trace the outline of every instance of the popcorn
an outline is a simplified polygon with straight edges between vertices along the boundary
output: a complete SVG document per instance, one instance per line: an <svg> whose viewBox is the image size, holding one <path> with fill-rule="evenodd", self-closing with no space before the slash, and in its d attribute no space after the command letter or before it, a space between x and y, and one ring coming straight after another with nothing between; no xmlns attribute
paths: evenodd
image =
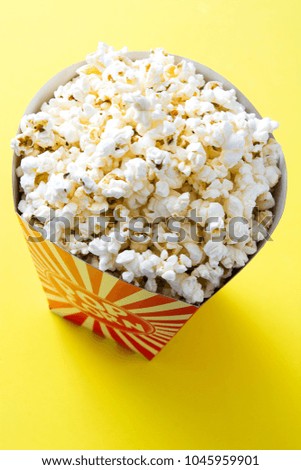
<svg viewBox="0 0 301 470"><path fill-rule="evenodd" d="M168 196L170 192L170 188L167 182L159 180L156 184L156 192L155 192L159 197L163 197L164 198Z"/></svg>
<svg viewBox="0 0 301 470"><path fill-rule="evenodd" d="M86 64L78 69L76 77L56 90L52 99L42 105L40 112L22 117L19 133L12 141L12 147L21 161L17 171L22 195L18 208L24 218L44 230L45 235L67 250L102 270L107 270L127 282L198 305L212 295L232 273L234 269L242 267L257 250L257 242L262 240L272 220L275 202L272 191L281 176L278 166L280 147L270 135L277 127L277 123L267 118L259 119L238 103L234 89L225 90L220 82L205 81L191 62L183 60L178 63L161 49L153 50L146 59L130 60L125 49L117 51L101 42L96 52L87 56Z"/></svg>
<svg viewBox="0 0 301 470"><path fill-rule="evenodd" d="M210 240L205 244L204 249L204 253L208 256L209 262L212 266L218 266L219 262L227 255L227 247L222 243L224 242Z"/></svg>

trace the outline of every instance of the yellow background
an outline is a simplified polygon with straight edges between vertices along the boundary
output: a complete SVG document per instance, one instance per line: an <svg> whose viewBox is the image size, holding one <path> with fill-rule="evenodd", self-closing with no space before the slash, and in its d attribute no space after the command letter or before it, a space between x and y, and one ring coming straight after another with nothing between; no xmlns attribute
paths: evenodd
<svg viewBox="0 0 301 470"><path fill-rule="evenodd" d="M301 341L300 256L300 108L298 79L300 75L299 0L171 0L49 1L6 1L0 15L1 81L0 133L1 137L1 215L0 396L0 447L10 449L127 449L202 448L301 449ZM46 301L13 211L11 192L11 151L8 145L27 103L45 81L63 68L84 58L87 53L94 50L99 39L120 48L125 44L132 50L144 50L155 47L164 47L169 51L202 62L228 78L251 100L261 113L279 121L281 126L275 134L282 146L287 160L289 179L289 190L285 213L271 243L232 281L206 304L157 357L150 363L137 355L125 353L112 342L104 341L48 312Z"/></svg>

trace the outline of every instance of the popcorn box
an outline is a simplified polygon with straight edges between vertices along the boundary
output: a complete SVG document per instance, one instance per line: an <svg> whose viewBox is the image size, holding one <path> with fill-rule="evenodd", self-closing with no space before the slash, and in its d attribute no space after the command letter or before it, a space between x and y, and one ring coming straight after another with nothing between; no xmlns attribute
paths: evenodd
<svg viewBox="0 0 301 470"><path fill-rule="evenodd" d="M18 213L19 189L15 170L19 165L19 158L14 153L13 162L13 182L14 206L37 271L48 300L50 310L77 325L84 326L100 336L113 339L121 345L141 354L149 360L153 358L201 307L195 306L160 294L149 292L143 288L132 285L94 267L48 240L42 239L42 235L24 220ZM69 67L60 72L47 82L34 97L26 109L25 114L37 112L43 103L51 98L58 86L66 83L76 75L76 69L86 62L80 62ZM284 156L281 155L279 165L282 175L273 193L276 203L273 209L274 217L272 224L268 231L269 235L273 232L283 213L286 198L287 176ZM219 74L199 63L192 61L195 66L197 73L201 73L206 80L213 80L221 82L225 89L235 88L238 101L243 104L247 111L260 116L256 109L239 90ZM132 59L147 58L148 52L131 52L127 55ZM258 250L250 259L255 256L267 241L266 239L258 244ZM175 61L179 62L184 57L175 56ZM230 280L232 275L224 284ZM235 275L240 271L236 270Z"/></svg>

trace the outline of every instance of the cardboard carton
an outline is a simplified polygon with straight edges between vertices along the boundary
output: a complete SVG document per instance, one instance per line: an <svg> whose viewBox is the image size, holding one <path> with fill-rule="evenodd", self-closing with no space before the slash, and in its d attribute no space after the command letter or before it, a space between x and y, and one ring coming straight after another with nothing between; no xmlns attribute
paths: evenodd
<svg viewBox="0 0 301 470"><path fill-rule="evenodd" d="M13 161L13 182L14 206L40 279L48 300L50 310L75 324L86 327L101 336L110 338L127 348L140 353L148 359L152 359L200 308L185 302L150 292L142 288L134 286L94 267L48 240L42 240L41 235L18 215L19 186L15 171L21 159L14 154ZM67 82L76 75L76 69L85 62L72 65L60 72L44 85L32 100L25 111L25 115L39 111L43 103L51 98L58 86ZM282 176L273 193L276 202L273 222L269 230L269 235L273 232L282 215L286 197L287 178L285 162L282 154L279 164ZM206 80L215 80L223 83L225 89L235 88L239 102L245 106L246 110L260 116L255 108L239 90L220 75L201 64L192 61L198 73L203 74ZM136 59L147 57L146 52L130 52L129 57ZM259 245L254 257L267 241L263 240ZM183 57L175 56L176 63Z"/></svg>

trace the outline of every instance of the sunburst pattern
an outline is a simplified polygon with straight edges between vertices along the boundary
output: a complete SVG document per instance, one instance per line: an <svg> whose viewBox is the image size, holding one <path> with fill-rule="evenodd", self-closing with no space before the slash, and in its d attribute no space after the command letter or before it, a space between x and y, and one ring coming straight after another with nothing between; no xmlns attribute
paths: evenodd
<svg viewBox="0 0 301 470"><path fill-rule="evenodd" d="M38 273L47 296L50 308L53 312L78 325L84 326L101 336L111 338L123 346L140 353L148 359L152 359L180 329L195 312L197 308L183 302L147 291L141 288L129 284L95 268L73 255L67 252L48 240L42 240L40 234L35 232L19 215L19 219ZM32 237L37 237L39 241L33 241Z"/></svg>

